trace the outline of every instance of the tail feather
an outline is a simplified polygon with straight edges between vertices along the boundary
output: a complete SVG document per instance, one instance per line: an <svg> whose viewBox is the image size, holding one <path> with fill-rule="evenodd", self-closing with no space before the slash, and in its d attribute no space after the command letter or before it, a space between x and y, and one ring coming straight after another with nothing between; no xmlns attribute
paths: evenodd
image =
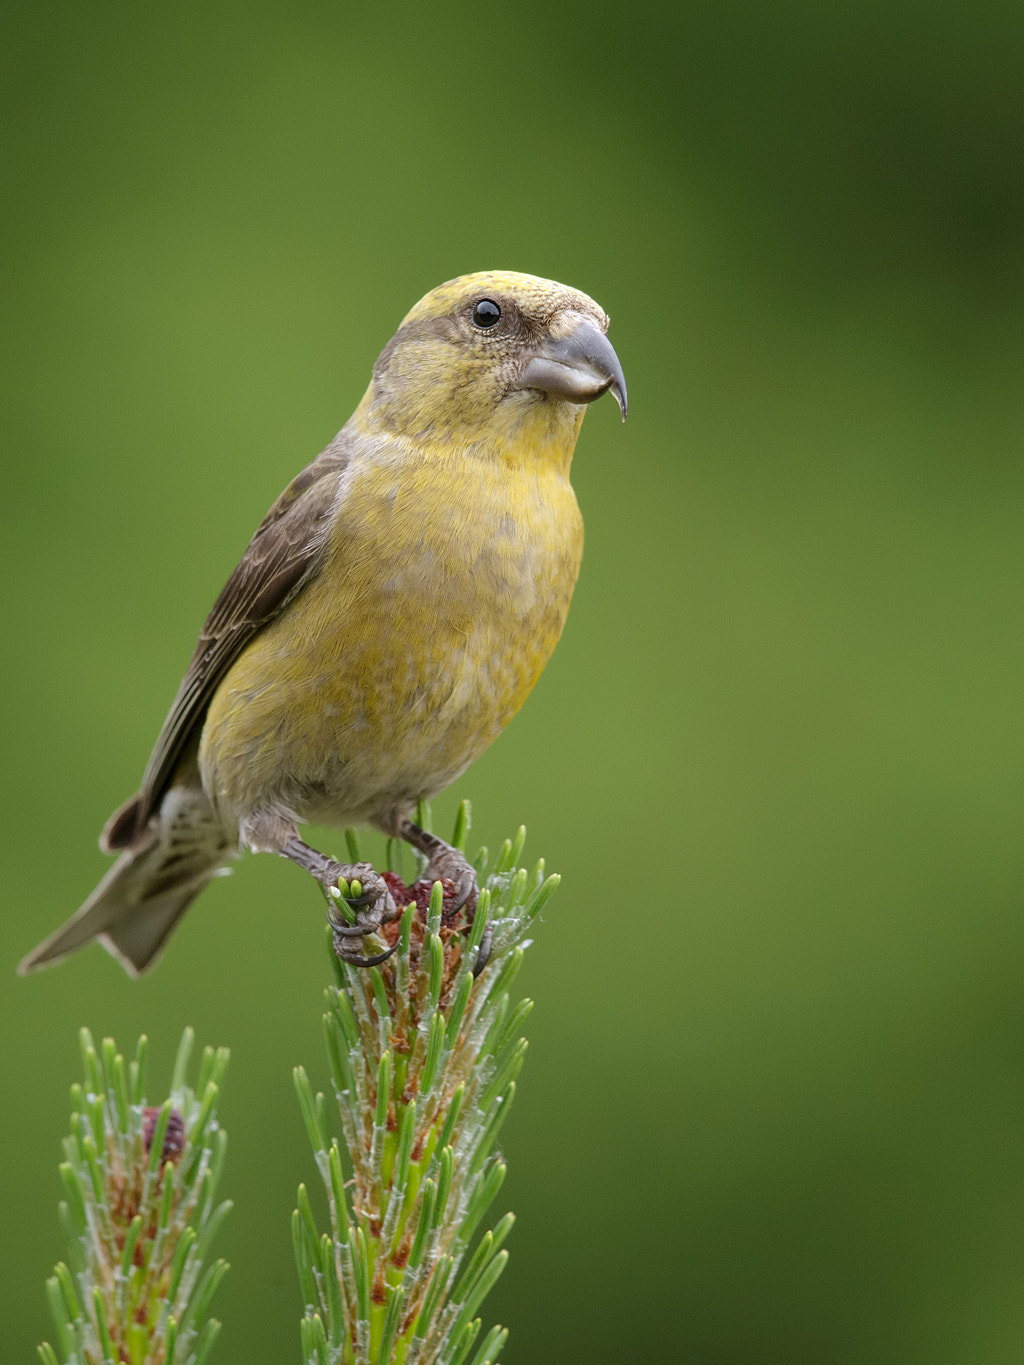
<svg viewBox="0 0 1024 1365"><path fill-rule="evenodd" d="M97 935L98 941L121 965L130 976L137 977L149 970L162 952L179 920L210 879L225 869L214 867L192 881L147 898L132 912L122 916L110 927Z"/></svg>
<svg viewBox="0 0 1024 1365"><path fill-rule="evenodd" d="M169 791L156 818L141 841L123 853L79 910L22 961L18 969L20 975L57 963L95 939L116 958L130 975L139 976L154 963L181 916L207 883L222 870L235 849L201 790L179 789Z"/></svg>

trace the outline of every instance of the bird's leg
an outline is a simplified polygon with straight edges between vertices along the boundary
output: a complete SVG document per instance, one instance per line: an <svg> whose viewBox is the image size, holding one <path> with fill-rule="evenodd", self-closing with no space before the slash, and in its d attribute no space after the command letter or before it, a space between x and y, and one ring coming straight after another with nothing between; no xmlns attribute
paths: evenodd
<svg viewBox="0 0 1024 1365"><path fill-rule="evenodd" d="M346 897L346 903L356 912L356 922L351 925L340 922L328 911L328 920L336 937L336 948L342 958L353 965L367 967L379 964L393 953L397 944L380 954L366 958L342 949L337 940L363 938L378 931L381 925L394 919L399 913L386 883L369 863L344 864L330 858L309 846L296 836L290 836L280 853L314 876L327 892L337 894L339 878L347 882L359 881L362 889L360 895Z"/></svg>
<svg viewBox="0 0 1024 1365"><path fill-rule="evenodd" d="M461 908L478 889L475 871L462 852L405 818L399 826L399 836L428 858L428 865L422 879L431 882L443 879L450 880L454 885L457 899L452 907L452 913Z"/></svg>
<svg viewBox="0 0 1024 1365"><path fill-rule="evenodd" d="M399 836L429 859L423 879L431 882L447 878L454 884L456 898L450 913L454 914L473 898L472 912L475 908L478 888L475 870L462 852L406 818L398 828ZM481 941L473 971L473 975L479 975L489 958L492 932L488 924Z"/></svg>

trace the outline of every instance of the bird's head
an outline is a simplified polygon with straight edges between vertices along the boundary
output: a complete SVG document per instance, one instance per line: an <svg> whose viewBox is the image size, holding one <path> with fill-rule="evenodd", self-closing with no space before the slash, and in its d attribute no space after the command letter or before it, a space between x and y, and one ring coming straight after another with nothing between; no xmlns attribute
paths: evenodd
<svg viewBox="0 0 1024 1365"><path fill-rule="evenodd" d="M353 420L365 430L385 431L418 441L446 444L456 442L505 452L539 443L572 450L586 404L610 390L625 418L628 400L621 365L606 335L610 319L592 299L575 289L530 275L496 271L466 275L435 288L413 307L377 360L370 386Z"/></svg>

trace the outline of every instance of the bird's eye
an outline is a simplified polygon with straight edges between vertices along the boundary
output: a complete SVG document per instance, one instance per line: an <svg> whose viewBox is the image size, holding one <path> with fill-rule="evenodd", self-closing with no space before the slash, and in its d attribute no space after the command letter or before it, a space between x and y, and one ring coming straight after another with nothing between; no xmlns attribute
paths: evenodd
<svg viewBox="0 0 1024 1365"><path fill-rule="evenodd" d="M499 320L501 316L501 308L491 299L485 298L478 301L474 307L472 315L472 320L475 326L486 329L493 327Z"/></svg>

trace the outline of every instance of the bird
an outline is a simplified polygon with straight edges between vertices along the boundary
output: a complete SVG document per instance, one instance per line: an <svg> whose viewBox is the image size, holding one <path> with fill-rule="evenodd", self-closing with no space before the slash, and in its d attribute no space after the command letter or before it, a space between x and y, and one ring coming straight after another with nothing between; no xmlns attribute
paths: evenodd
<svg viewBox="0 0 1024 1365"><path fill-rule="evenodd" d="M483 271L460 276L433 289L412 308L379 355L364 396L344 428L276 499L216 600L135 793L109 818L99 846L118 858L79 910L20 963L20 974L56 963L95 939L134 977L150 969L195 896L243 850L280 854L308 872L327 890L353 882L350 960L365 966L387 955L359 956L355 946L396 913L385 881L369 863L340 863L302 842L301 825L372 826L407 842L426 856L428 878L451 877L464 900L476 883L464 855L412 821L418 803L448 788L500 733L530 693L562 632L581 562L584 529L569 473L585 407L610 390L625 421L628 394L621 364L607 336L610 320L593 298L561 283L514 271Z"/></svg>

